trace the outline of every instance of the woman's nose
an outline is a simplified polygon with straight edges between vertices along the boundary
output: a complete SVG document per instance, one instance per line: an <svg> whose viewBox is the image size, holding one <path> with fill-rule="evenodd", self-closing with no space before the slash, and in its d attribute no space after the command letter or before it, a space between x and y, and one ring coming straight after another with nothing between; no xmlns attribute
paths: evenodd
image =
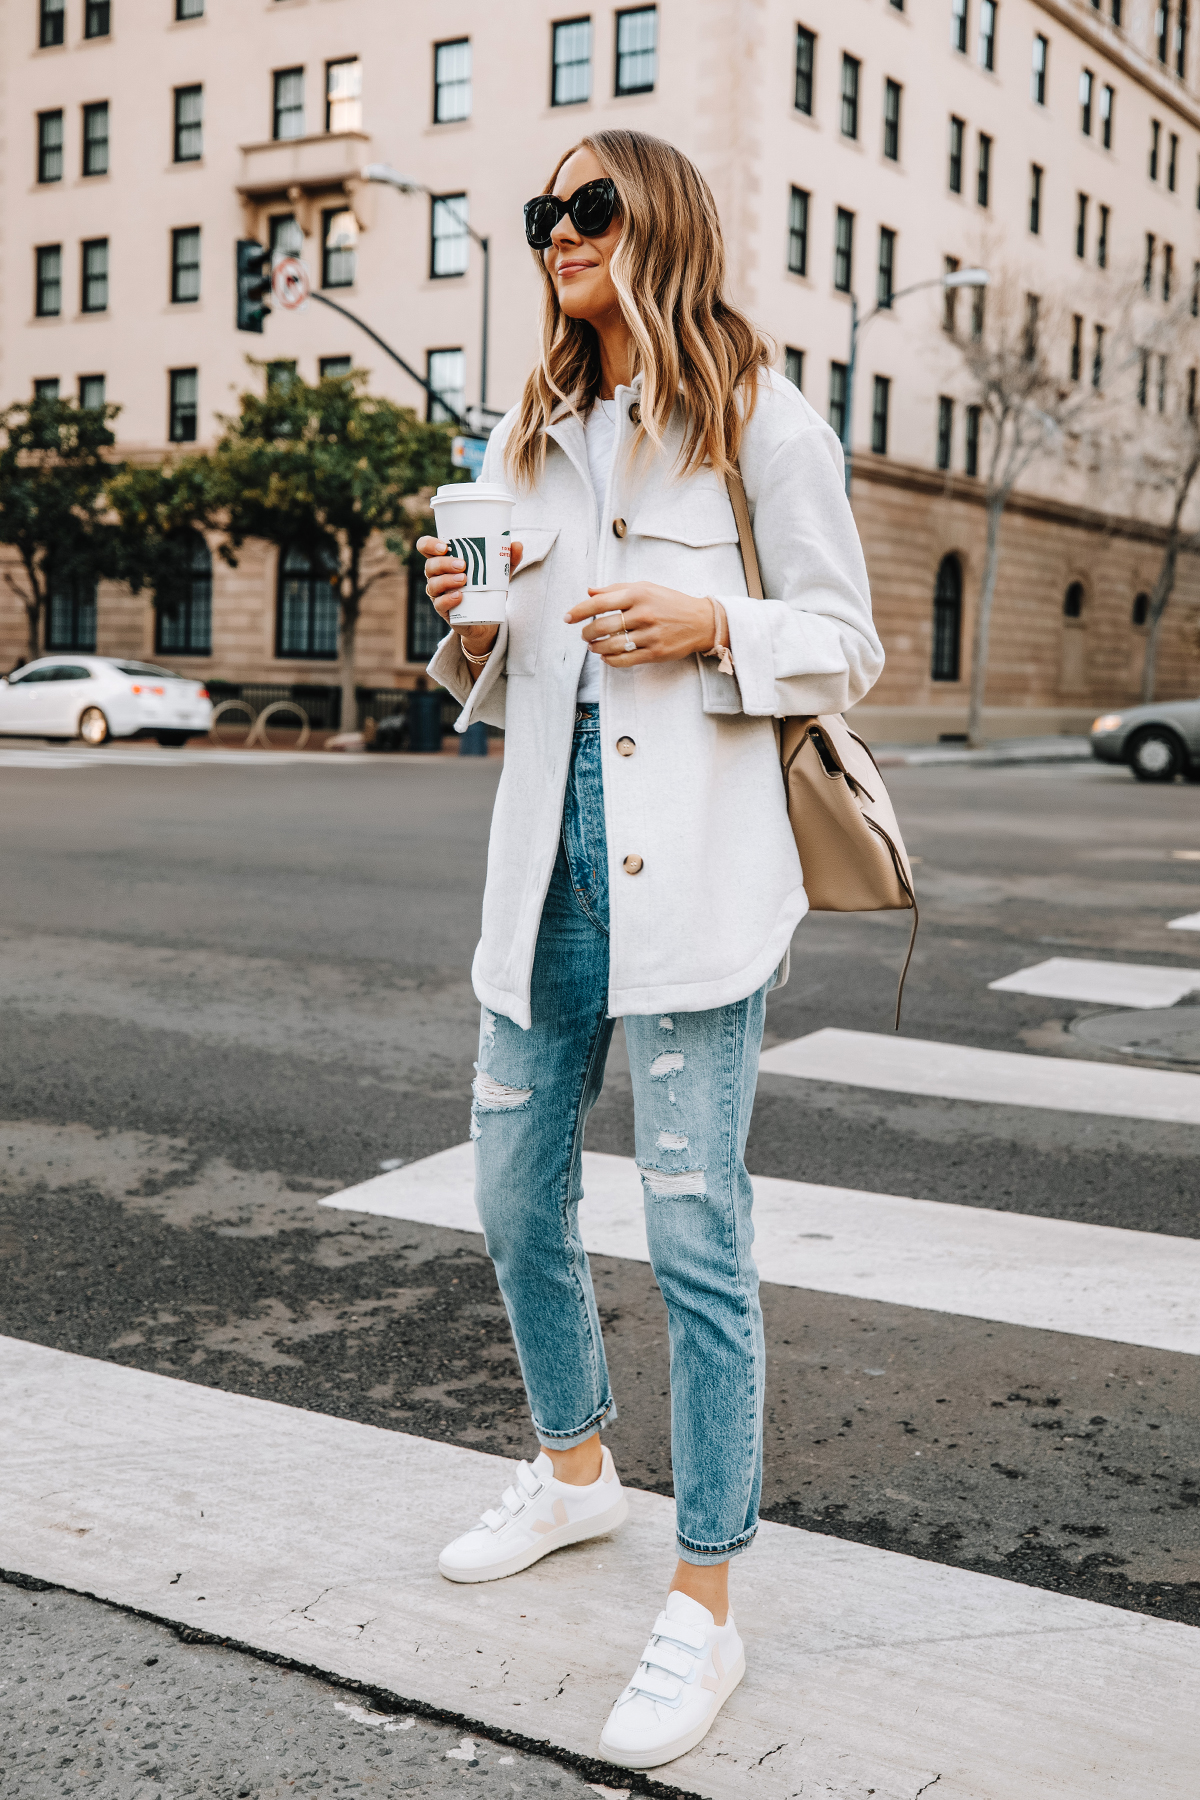
<svg viewBox="0 0 1200 1800"><path fill-rule="evenodd" d="M578 247L582 240L570 219L569 214L560 219L551 232L551 241L557 248L570 247Z"/></svg>

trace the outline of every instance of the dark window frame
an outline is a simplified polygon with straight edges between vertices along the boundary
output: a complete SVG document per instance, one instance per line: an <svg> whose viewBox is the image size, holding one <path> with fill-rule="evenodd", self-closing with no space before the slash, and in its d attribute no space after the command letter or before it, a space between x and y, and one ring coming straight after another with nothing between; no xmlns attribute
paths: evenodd
<svg viewBox="0 0 1200 1800"><path fill-rule="evenodd" d="M1096 257L1097 267L1107 269L1108 259L1110 208L1106 205L1101 204L1099 208L1099 223L1097 237Z"/></svg>
<svg viewBox="0 0 1200 1800"><path fill-rule="evenodd" d="M109 175L110 169L110 103L106 100L85 104L82 109L81 175L86 178ZM93 121L103 119L103 136L93 134L92 127ZM91 165L102 145L103 166L95 167Z"/></svg>
<svg viewBox="0 0 1200 1800"><path fill-rule="evenodd" d="M202 534L193 532L193 553L191 567L185 579L186 591L164 597L155 594L155 654L160 656L207 657L212 655L212 618L213 562L212 554ZM178 622L183 626L178 632L171 628Z"/></svg>
<svg viewBox="0 0 1200 1800"><path fill-rule="evenodd" d="M615 15L614 45L615 49L614 84L614 97L625 97L654 92L658 82L658 9L655 5L620 8ZM632 50L622 49L621 36L626 20L644 16L650 16L654 22L653 43L648 50L644 47ZM652 78L649 82L636 85L622 85L622 64L647 55L652 59Z"/></svg>
<svg viewBox="0 0 1200 1800"><path fill-rule="evenodd" d="M62 315L63 281L63 261L61 244L35 246L35 317L58 317ZM52 256L57 259L53 273L48 272L48 259ZM55 304L45 304L52 289L54 293Z"/></svg>
<svg viewBox="0 0 1200 1800"><path fill-rule="evenodd" d="M1040 235L1042 192L1044 169L1035 163L1030 165L1031 176L1029 214L1029 231L1031 235Z"/></svg>
<svg viewBox="0 0 1200 1800"><path fill-rule="evenodd" d="M879 234L876 301L880 307L890 310L895 290L895 269L897 233L895 229L881 225Z"/></svg>
<svg viewBox="0 0 1200 1800"><path fill-rule="evenodd" d="M323 568L321 553L307 554L299 544L281 548L277 557L274 659L281 661L337 662L340 633L340 603L329 578L337 569L337 554L332 546L327 546ZM285 586L290 581L306 584L307 594L295 596L306 613L303 633L305 648L287 647L287 632L293 622L285 619ZM328 626L333 623L333 648L314 648L317 641L328 643ZM321 617L322 603L331 608L331 616ZM304 558L304 568L298 567L298 558Z"/></svg>
<svg viewBox="0 0 1200 1800"><path fill-rule="evenodd" d="M171 272L170 291L172 304L197 304L201 297L201 256L202 228L198 226L173 228L171 234ZM195 255L194 260L186 260L182 253L187 246L185 240L194 240ZM194 269L195 276L195 292L181 291L189 284L187 278Z"/></svg>
<svg viewBox="0 0 1200 1800"><path fill-rule="evenodd" d="M799 391L803 392L805 353L802 349L786 345L784 353L784 375Z"/></svg>
<svg viewBox="0 0 1200 1800"><path fill-rule="evenodd" d="M955 403L952 397L940 394L938 401L936 452L936 465L939 470L945 472L951 468L953 441L954 409Z"/></svg>
<svg viewBox="0 0 1200 1800"><path fill-rule="evenodd" d="M900 159L901 114L903 89L901 84L889 77L885 79L884 94L883 135L883 157L897 163Z"/></svg>
<svg viewBox="0 0 1200 1800"><path fill-rule="evenodd" d="M333 57L325 62L324 106L324 130L326 135L344 135L348 131L361 130L362 122L361 108L362 60L359 56ZM359 94L355 96L359 109L359 125L352 127L342 127L335 131L332 121L334 107L342 102L342 98L334 95L330 91L332 72L336 69L353 66L359 68Z"/></svg>
<svg viewBox="0 0 1200 1800"><path fill-rule="evenodd" d="M968 49L969 30L968 9L968 0L951 0L951 49L965 55Z"/></svg>
<svg viewBox="0 0 1200 1800"><path fill-rule="evenodd" d="M998 9L997 0L980 0L980 15L978 45L978 59L980 67L987 72L995 72L996 42L998 27ZM985 19L989 27L985 31Z"/></svg>
<svg viewBox="0 0 1200 1800"><path fill-rule="evenodd" d="M949 142L948 187L950 192L961 196L963 192L963 177L965 157L965 144L966 122L956 115L951 115L949 123Z"/></svg>
<svg viewBox="0 0 1200 1800"><path fill-rule="evenodd" d="M1115 123L1116 88L1107 83L1102 87L1101 100L1101 140L1103 148L1112 149Z"/></svg>
<svg viewBox="0 0 1200 1800"><path fill-rule="evenodd" d="M862 65L861 60L843 51L842 58L840 100L840 130L842 136L852 141L859 141L859 106Z"/></svg>
<svg viewBox="0 0 1200 1800"><path fill-rule="evenodd" d="M357 244L331 246L328 240L334 219L345 214L350 210L346 205L321 210L321 237L320 241L321 263L321 289L346 289L355 287L357 279ZM334 258L348 257L348 279L339 278L344 265L335 265Z"/></svg>
<svg viewBox="0 0 1200 1800"><path fill-rule="evenodd" d="M103 374L79 375L77 382L77 404L81 410L102 410L106 402L106 378ZM89 384L99 384L100 392L99 398L88 398L86 391Z"/></svg>
<svg viewBox="0 0 1200 1800"><path fill-rule="evenodd" d="M853 288L853 265L855 213L839 205L835 212L834 265L833 283L835 291L850 294Z"/></svg>
<svg viewBox="0 0 1200 1800"><path fill-rule="evenodd" d="M65 169L65 118L63 108L45 110L37 114L37 179L39 184L48 184L63 180ZM57 122L58 138L57 144L49 141L50 129ZM51 163L57 158L57 172L51 172Z"/></svg>
<svg viewBox="0 0 1200 1800"><path fill-rule="evenodd" d="M84 40L103 38L111 35L111 0L85 0L84 9Z"/></svg>
<svg viewBox="0 0 1200 1800"><path fill-rule="evenodd" d="M297 142L307 134L306 84L306 65L291 65L272 70L272 142ZM300 104L287 99L283 84L293 77L299 77ZM299 131L285 135L280 128L284 121L297 113L302 127Z"/></svg>
<svg viewBox="0 0 1200 1800"><path fill-rule="evenodd" d="M1030 91L1033 102L1042 106L1046 105L1050 43L1049 37L1042 33L1035 33L1032 46L1031 83Z"/></svg>
<svg viewBox="0 0 1200 1800"><path fill-rule="evenodd" d="M65 45L66 0L40 0L38 48L59 47Z"/></svg>
<svg viewBox="0 0 1200 1800"><path fill-rule="evenodd" d="M196 83L174 88L173 93L173 160L176 164L201 161L203 157L203 84ZM198 95L199 99L198 116L194 119L184 119L183 114L186 102ZM196 147L194 151L184 146L192 141L187 137L191 132L195 134Z"/></svg>
<svg viewBox="0 0 1200 1800"><path fill-rule="evenodd" d="M168 370L168 399L169 405L168 436L170 443L189 443L197 441L199 408L198 399L199 371L197 367L187 367ZM190 396L184 393L184 384L189 381L192 385Z"/></svg>
<svg viewBox="0 0 1200 1800"><path fill-rule="evenodd" d="M811 206L811 193L793 185L789 193L787 272L807 278L809 226Z"/></svg>
<svg viewBox="0 0 1200 1800"><path fill-rule="evenodd" d="M97 586L95 578L76 576L60 578L52 584L46 614L45 649L50 652L74 651L80 653L94 653L96 649ZM71 627L65 632L60 628L64 610L68 613Z"/></svg>
<svg viewBox="0 0 1200 1800"><path fill-rule="evenodd" d="M1080 126L1082 135L1090 137L1092 133L1093 119L1093 99L1095 87L1095 75L1091 69L1085 67L1081 69L1079 94L1080 114Z"/></svg>
<svg viewBox="0 0 1200 1800"><path fill-rule="evenodd" d="M110 241L106 236L82 241L80 247L80 281L81 313L96 314L107 312L109 307L110 264L109 259ZM103 250L103 270L88 266L94 260L98 260L101 249ZM103 283L103 300L99 300L99 286Z"/></svg>
<svg viewBox="0 0 1200 1800"><path fill-rule="evenodd" d="M797 24L795 71L794 110L808 117L813 117L815 95L815 63L817 34L806 27Z"/></svg>
<svg viewBox="0 0 1200 1800"><path fill-rule="evenodd" d="M588 103L591 99L593 66L593 32L591 15L579 15L551 22L550 103L552 107L569 106ZM559 57L559 34L577 30L583 26L587 27L587 57ZM559 70L575 70L586 66L586 92L559 98Z"/></svg>
<svg viewBox="0 0 1200 1800"><path fill-rule="evenodd" d="M873 389L872 432L872 453L885 457L888 453L891 378L875 374Z"/></svg>
<svg viewBox="0 0 1200 1800"><path fill-rule="evenodd" d="M439 40L434 42L432 67L433 77L432 119L433 124L462 123L471 117L473 102L472 82L473 78L473 55L470 56L470 65L465 81L468 92L466 112L442 112L443 93L460 89L464 84L462 76L440 79L438 66L441 52L466 46L470 54L471 40L470 35L463 35L447 40Z"/></svg>
<svg viewBox="0 0 1200 1800"><path fill-rule="evenodd" d="M994 140L990 135L980 132L978 138L978 153L976 195L976 205L987 210L990 206L990 194L991 156Z"/></svg>
<svg viewBox="0 0 1200 1800"><path fill-rule="evenodd" d="M965 409L965 472L968 478L978 479L980 438L982 417L982 407L978 404L970 404Z"/></svg>
<svg viewBox="0 0 1200 1800"><path fill-rule="evenodd" d="M846 443L848 424L847 407L848 365L837 361L830 361L829 403L829 422L840 442Z"/></svg>
<svg viewBox="0 0 1200 1800"><path fill-rule="evenodd" d="M1075 235L1075 255L1080 261L1086 258L1086 242L1088 211L1091 197L1082 192L1077 192L1077 201Z"/></svg>
<svg viewBox="0 0 1200 1800"><path fill-rule="evenodd" d="M428 348L425 354L427 384L425 415L427 423L452 422L443 400L436 396L450 396L461 391L463 399L458 411L465 412L465 389L466 367L465 352L462 346L442 346ZM461 390L448 388L443 386L435 388L433 359L437 356L455 355L462 358L463 385Z"/></svg>
<svg viewBox="0 0 1200 1800"><path fill-rule="evenodd" d="M177 22L203 17L205 12L205 0L176 0L174 17Z"/></svg>
<svg viewBox="0 0 1200 1800"><path fill-rule="evenodd" d="M962 658L963 573L960 559L952 552L942 558L935 580L931 650L930 677L932 681L957 682L961 680Z"/></svg>
<svg viewBox="0 0 1200 1800"><path fill-rule="evenodd" d="M460 200L468 203L468 218L469 214L469 194L465 191L433 194L430 198L429 275L430 280L444 280L463 279L469 275L470 249L470 234L466 223L462 221L462 230L458 233L439 233L436 228L439 215L438 209L450 202ZM438 245L448 239L461 237L465 244L463 267L454 269L441 269L437 267Z"/></svg>

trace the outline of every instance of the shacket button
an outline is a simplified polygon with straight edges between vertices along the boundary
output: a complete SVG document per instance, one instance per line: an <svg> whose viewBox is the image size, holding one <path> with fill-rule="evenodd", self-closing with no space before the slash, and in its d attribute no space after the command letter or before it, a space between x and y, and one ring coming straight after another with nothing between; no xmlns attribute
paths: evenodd
<svg viewBox="0 0 1200 1800"><path fill-rule="evenodd" d="M628 417L630 422L637 427L641 422L641 415L639 403L635 402L628 407Z"/></svg>
<svg viewBox="0 0 1200 1800"><path fill-rule="evenodd" d="M621 540L626 535L627 527L625 520L621 518L615 518L612 524L612 528L614 535Z"/></svg>
<svg viewBox="0 0 1200 1800"><path fill-rule="evenodd" d="M636 745L634 740L627 736L617 739L616 748L621 757L630 757L635 753Z"/></svg>
<svg viewBox="0 0 1200 1800"><path fill-rule="evenodd" d="M635 875L641 871L643 867L643 860L640 856L634 855L627 855L623 862L623 867L626 873L631 875Z"/></svg>

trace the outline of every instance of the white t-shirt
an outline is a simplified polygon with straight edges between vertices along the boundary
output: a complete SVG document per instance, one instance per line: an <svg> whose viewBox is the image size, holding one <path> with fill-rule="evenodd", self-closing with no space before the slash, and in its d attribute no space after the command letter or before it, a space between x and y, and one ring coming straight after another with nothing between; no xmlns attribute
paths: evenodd
<svg viewBox="0 0 1200 1800"><path fill-rule="evenodd" d="M617 400L596 399L587 417L585 429L589 473L595 494L598 524L602 526L602 517L614 444ZM577 691L577 702L599 703L601 688L601 659L589 649L585 657Z"/></svg>

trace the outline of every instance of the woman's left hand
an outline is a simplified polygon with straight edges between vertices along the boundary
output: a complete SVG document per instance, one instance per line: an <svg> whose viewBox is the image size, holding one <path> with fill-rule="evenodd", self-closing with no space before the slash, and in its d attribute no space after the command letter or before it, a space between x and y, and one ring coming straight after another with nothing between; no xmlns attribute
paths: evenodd
<svg viewBox="0 0 1200 1800"><path fill-rule="evenodd" d="M583 623L582 635L592 653L599 654L610 667L621 668L647 663L680 660L712 648L715 632L713 601L642 581L593 589L589 588L589 599L568 611L564 618L568 624ZM627 649L627 637L637 646L634 650Z"/></svg>

